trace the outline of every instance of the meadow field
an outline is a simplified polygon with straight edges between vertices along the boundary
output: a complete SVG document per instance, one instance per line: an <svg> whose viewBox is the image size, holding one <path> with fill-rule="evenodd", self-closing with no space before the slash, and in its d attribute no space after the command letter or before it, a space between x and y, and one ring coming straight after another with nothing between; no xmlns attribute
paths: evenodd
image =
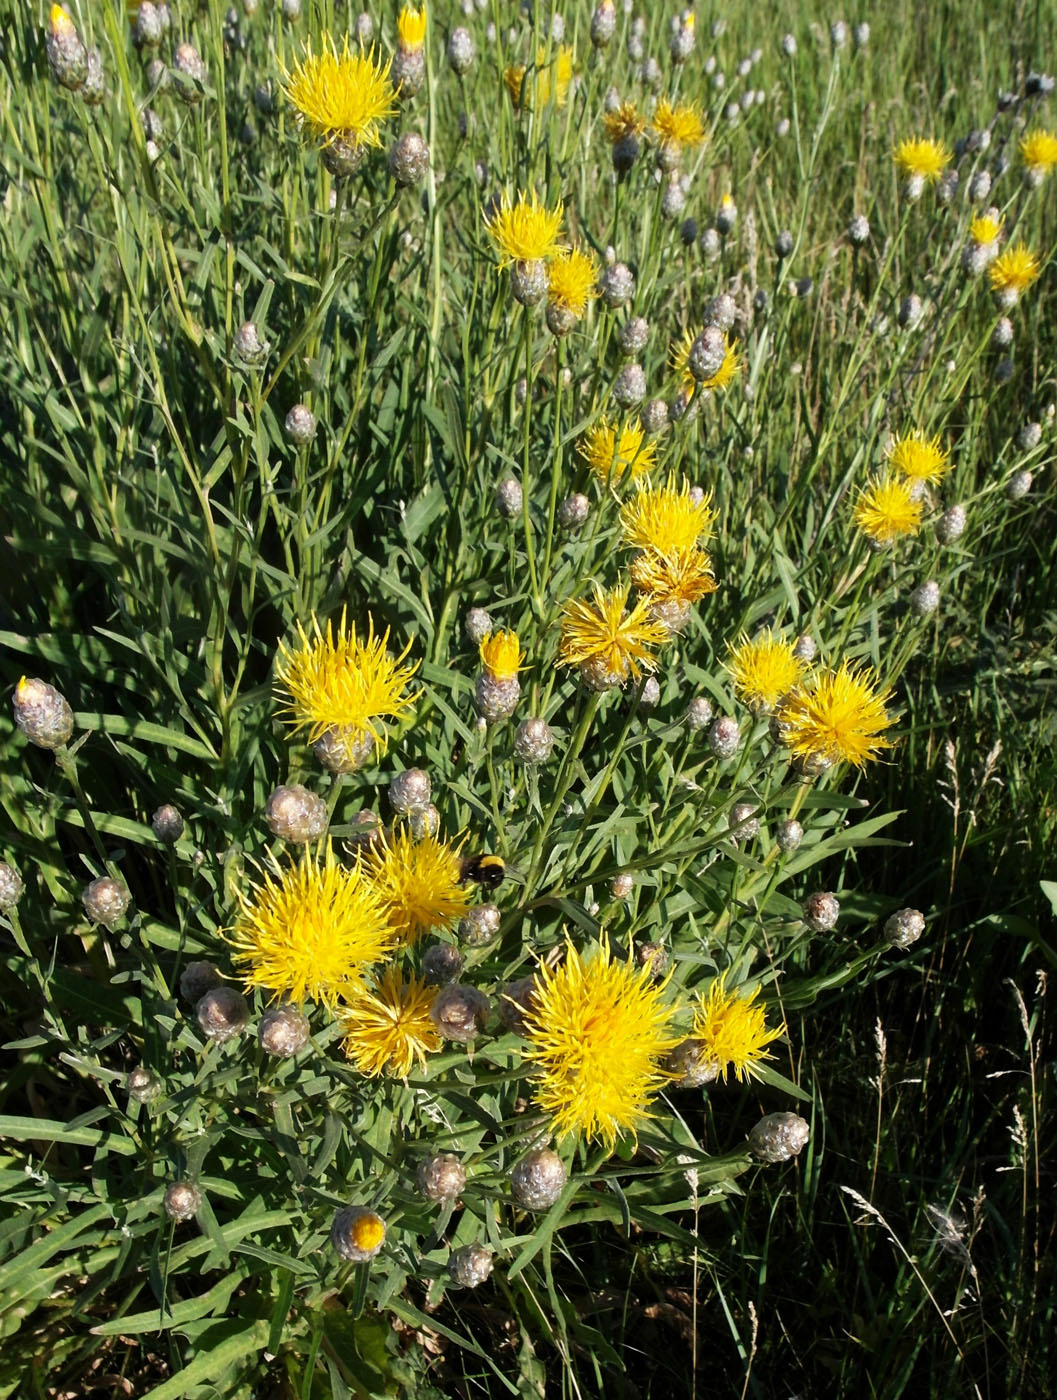
<svg viewBox="0 0 1057 1400"><path fill-rule="evenodd" d="M2 3L0 38L0 1017L0 1399L335 1400L549 1397L1040 1397L1056 1393L1053 1037L1046 998L1057 960L1057 513L1056 509L1057 4L759 6L476 0L338 7L334 0Z"/></svg>

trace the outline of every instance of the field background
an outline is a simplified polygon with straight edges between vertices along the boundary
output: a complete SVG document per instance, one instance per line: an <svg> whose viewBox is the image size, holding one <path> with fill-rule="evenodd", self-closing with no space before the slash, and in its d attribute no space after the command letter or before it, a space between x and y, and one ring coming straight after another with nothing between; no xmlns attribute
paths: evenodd
<svg viewBox="0 0 1057 1400"><path fill-rule="evenodd" d="M0 945L5 1053L0 1156L0 1394L24 1396L320 1396L1045 1395L1054 1391L1053 1041L1047 1002L1057 900L1057 571L1054 556L1055 184L1018 194L1015 115L998 116L997 96L1056 66L1054 4L873 6L868 46L831 48L831 13L806 5L696 7L697 49L678 80L715 127L694 171L685 213L704 228L729 190L740 222L714 263L663 221L647 158L617 195L601 125L607 88L644 100L619 30L605 55L590 52L587 6L560 6L583 73L576 97L528 123L512 112L500 70L550 29L499 1L467 21L443 4L430 11L430 84L397 123L430 139L434 173L392 202L383 163L354 178L340 216L328 209L330 183L281 100L269 114L254 99L323 27L341 35L355 15L309 0L295 23L268 2L238 22L247 48L224 48L224 5L178 6L176 32L195 38L209 71L205 101L191 109L160 92L164 156L151 164L138 117L150 89L113 5L74 14L103 50L110 96L91 112L48 77L43 7L3 3L0 46L0 679L41 674L68 695L88 740L62 764L26 745L1 713L0 852L23 872L28 894ZM844 641L898 683L899 743L889 758L827 790L894 818L866 840L820 846L814 886L840 891L848 932L807 968L790 947L781 1072L805 1094L797 1105L758 1087L678 1104L692 1137L718 1156L736 1150L762 1110L795 1106L812 1120L812 1143L795 1165L751 1173L706 1211L681 1203L674 1237L624 1221L564 1228L534 1265L486 1294L448 1294L438 1312L298 1280L281 1266L310 1236L284 1181L328 1142L322 1119L297 1142L280 1120L274 1152L255 1139L256 1076L235 1060L193 1062L172 1008L173 959L210 954L244 865L263 849L257 814L292 762L269 700L275 642L302 617L368 609L416 644L429 701L394 751L448 782L445 826L530 849L471 719L475 659L460 630L467 605L491 604L543 647L557 604L615 554L604 537L560 554L532 597L519 544L492 509L496 481L558 444L555 469L588 490L574 448L616 364L600 313L562 349L577 389L555 406L558 363L537 327L538 412L522 414L515 382L527 351L482 225L482 203L495 188L564 197L570 225L634 263L652 335L644 366L661 393L669 344L718 290L770 298L745 340L751 397L732 392L672 443L665 465L715 489L719 595L702 603L681 663L663 677L659 744L696 687L722 701L725 642L767 620ZM993 126L992 150L1015 164L994 197L1044 260L1043 276L1015 311L1011 372L996 374L991 297L959 270L968 206L903 205L891 147L909 133L956 141ZM940 552L928 530L859 586L848 506L887 433L911 420L953 444L957 471L943 498L969 502L969 528L956 549ZM125 1110L128 1069L178 1043L187 1138L215 1144L216 1213L193 1244L156 1223L169 1150ZM142 959L80 918L80 887L116 860L141 917ZM638 853L630 827L600 832L588 830L593 893ZM909 953L877 955L877 921L905 904L927 913L927 934ZM297 396L310 402L326 433L311 457L283 444L282 418ZM241 373L229 353L236 327L252 317L274 347L262 374ZM183 1324L153 1331L151 1288L196 1276ZM472 27L478 58L463 85L446 70L442 45L455 22ZM151 842L150 812L175 801L192 829L172 854ZM942 581L940 612L903 625L908 590L929 575ZM617 778L623 802L662 778L637 751ZM235 1207L245 1208L252 1273L229 1273ZM671 908L646 878L632 917L647 933ZM649 12L645 45L669 75L667 11ZM899 301L915 291L928 308L916 341L896 329ZM856 211L871 220L871 245L853 254L844 230ZM619 722L596 738L595 771L629 732ZM765 97L734 124L723 110L748 85ZM552 832L563 876L582 828ZM1023 500L1006 500L1010 473L1028 466L1035 479ZM396 11L374 12L376 37L391 52ZM1033 124L1055 125L1054 99L1022 108ZM336 832L369 802L342 794ZM729 81L719 93L703 68L711 53ZM772 252L780 229L796 238L786 263ZM757 46L763 54L740 85L736 65ZM1036 448L1017 446L1027 422L1042 424ZM526 688L551 694L543 664Z"/></svg>

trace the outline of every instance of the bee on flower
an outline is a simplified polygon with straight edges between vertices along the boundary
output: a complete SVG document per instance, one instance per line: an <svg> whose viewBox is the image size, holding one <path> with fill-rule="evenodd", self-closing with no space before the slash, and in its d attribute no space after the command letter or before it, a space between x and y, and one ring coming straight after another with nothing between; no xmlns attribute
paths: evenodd
<svg viewBox="0 0 1057 1400"><path fill-rule="evenodd" d="M1021 295L1039 277L1040 267L1038 256L1021 241L1008 248L993 260L989 270L989 277L1000 307L1007 311L1016 305Z"/></svg>
<svg viewBox="0 0 1057 1400"><path fill-rule="evenodd" d="M1036 129L1026 134L1019 143L1019 152L1023 163L1025 182L1032 188L1037 188L1051 172L1057 163L1057 135L1052 131L1044 129Z"/></svg>
<svg viewBox="0 0 1057 1400"><path fill-rule="evenodd" d="M909 138L900 142L893 151L893 160L904 178L903 193L908 202L920 199L926 184L936 183L953 159L950 149L943 143L930 138Z"/></svg>
<svg viewBox="0 0 1057 1400"><path fill-rule="evenodd" d="M373 52L351 53L347 36L340 53L329 34L324 34L318 56L308 44L302 57L286 75L285 94L298 113L298 120L321 144L322 159L332 175L343 178L358 169L368 148L381 146L379 128L396 110L396 94L390 79L391 64L376 60Z"/></svg>
<svg viewBox="0 0 1057 1400"><path fill-rule="evenodd" d="M629 677L637 680L642 671L652 671L656 664L652 649L666 641L668 630L651 618L649 601L640 601L628 612L628 587L606 591L595 583L592 600L576 599L564 604L558 664L578 667L581 678L589 689L601 692L623 685Z"/></svg>

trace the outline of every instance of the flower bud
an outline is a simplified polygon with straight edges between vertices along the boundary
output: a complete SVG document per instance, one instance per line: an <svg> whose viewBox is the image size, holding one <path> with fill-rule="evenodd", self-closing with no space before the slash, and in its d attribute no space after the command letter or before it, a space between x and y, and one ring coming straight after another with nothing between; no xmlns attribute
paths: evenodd
<svg viewBox="0 0 1057 1400"><path fill-rule="evenodd" d="M304 1048L310 1037L310 1023L303 1013L294 1006L284 1005L268 1009L261 1018L258 1028L258 1042L262 1050L275 1058L292 1058Z"/></svg>
<svg viewBox="0 0 1057 1400"><path fill-rule="evenodd" d="M645 432L652 434L658 434L668 426L669 415L668 404L662 399L656 398L648 401L644 406L640 416L642 426Z"/></svg>
<svg viewBox="0 0 1057 1400"><path fill-rule="evenodd" d="M270 796L265 809L265 819L273 835L283 840L296 844L304 844L318 839L324 834L328 825L329 817L326 801L299 784L277 787Z"/></svg>
<svg viewBox="0 0 1057 1400"><path fill-rule="evenodd" d="M233 349L235 356L247 366L258 366L267 358L269 347L267 343L262 341L257 325L251 321L245 321L238 327L233 340Z"/></svg>
<svg viewBox="0 0 1057 1400"><path fill-rule="evenodd" d="M852 217L848 226L848 239L855 246L862 246L867 242L870 236L870 227L868 219L863 215L859 214Z"/></svg>
<svg viewBox="0 0 1057 1400"><path fill-rule="evenodd" d="M180 994L190 1005L195 1006L206 993L221 985L222 980L219 970L209 961L201 960L189 963L182 972L179 979Z"/></svg>
<svg viewBox="0 0 1057 1400"><path fill-rule="evenodd" d="M673 1075L681 1088L699 1088L718 1079L721 1066L702 1041L688 1038L675 1047L668 1056L665 1063L666 1070Z"/></svg>
<svg viewBox="0 0 1057 1400"><path fill-rule="evenodd" d="M645 396L647 387L645 374L641 365L635 362L626 365L619 371L613 384L612 395L619 407L626 410L639 403Z"/></svg>
<svg viewBox="0 0 1057 1400"><path fill-rule="evenodd" d="M942 545L949 545L955 543L961 536L964 531L966 523L966 513L964 507L956 504L943 513L936 525L935 531L938 542Z"/></svg>
<svg viewBox="0 0 1057 1400"><path fill-rule="evenodd" d="M473 987L454 982L446 985L438 993L430 1009L430 1015L437 1029L446 1039L464 1043L473 1040L480 1031L480 1022L488 1011L490 1003L486 996Z"/></svg>
<svg viewBox="0 0 1057 1400"><path fill-rule="evenodd" d="M722 760L728 760L734 756L740 744L740 727L734 717L720 716L713 721L708 734L708 745L715 758Z"/></svg>
<svg viewBox="0 0 1057 1400"><path fill-rule="evenodd" d="M511 264L509 273L512 296L523 306L532 307L540 303L548 292L548 275L545 262L539 259L530 261L520 260Z"/></svg>
<svg viewBox="0 0 1057 1400"><path fill-rule="evenodd" d="M1012 475L1006 485L1005 492L1007 499L1012 502L1021 500L1030 492L1033 482L1032 473L1026 470L1019 470Z"/></svg>
<svg viewBox="0 0 1057 1400"><path fill-rule="evenodd" d="M459 27L452 31L449 39L447 51L447 58L449 65L454 73L459 76L465 75L472 65L475 57L475 47L473 39L467 28Z"/></svg>
<svg viewBox="0 0 1057 1400"><path fill-rule="evenodd" d="M754 1126L748 1137L749 1150L758 1160L770 1164L777 1164L791 1159L800 1153L809 1140L810 1130L808 1123L800 1116L791 1112L777 1112L765 1116Z"/></svg>
<svg viewBox="0 0 1057 1400"><path fill-rule="evenodd" d="M391 77L398 96L404 99L412 97L421 89L425 78L425 56L424 47L410 49L399 45L392 59Z"/></svg>
<svg viewBox="0 0 1057 1400"><path fill-rule="evenodd" d="M887 920L884 926L884 937L891 946L902 949L910 946L921 938L925 928L925 918L919 910L906 908L893 913Z"/></svg>
<svg viewBox="0 0 1057 1400"><path fill-rule="evenodd" d="M410 768L394 776L389 785L388 794L390 803L395 811L404 814L429 806L431 799L431 781L427 772L418 768Z"/></svg>
<svg viewBox="0 0 1057 1400"><path fill-rule="evenodd" d="M530 717L522 722L519 726L514 739L514 754L519 761L528 764L540 764L546 762L552 751L554 744L554 734L551 728L542 718Z"/></svg>
<svg viewBox="0 0 1057 1400"><path fill-rule="evenodd" d="M913 590L910 595L910 608L916 617L923 618L935 612L939 606L940 600L940 588L938 583L932 579L923 583Z"/></svg>
<svg viewBox="0 0 1057 1400"><path fill-rule="evenodd" d="M355 140L348 141L340 137L334 137L320 149L320 157L325 168L337 180L348 178L358 170L366 154L366 146Z"/></svg>
<svg viewBox="0 0 1057 1400"><path fill-rule="evenodd" d="M56 750L65 744L71 736L74 726L73 712L61 693L41 679L22 677L16 686L13 698L14 723L30 742L43 749Z"/></svg>
<svg viewBox="0 0 1057 1400"><path fill-rule="evenodd" d="M163 1203L166 1214L174 1221L182 1222L193 1218L201 1207L203 1198L200 1189L193 1182L182 1180L171 1183L164 1194Z"/></svg>
<svg viewBox="0 0 1057 1400"><path fill-rule="evenodd" d="M371 732L350 726L331 726L312 745L313 752L327 770L336 774L350 773L362 769L375 752L376 742Z"/></svg>
<svg viewBox="0 0 1057 1400"><path fill-rule="evenodd" d="M500 930L501 916L499 908L493 902L472 906L458 924L458 936L469 947L485 946L494 940Z"/></svg>
<svg viewBox="0 0 1057 1400"><path fill-rule="evenodd" d="M171 804L164 804L155 811L152 817L151 824L153 833L158 840L166 844L173 845L180 839L184 832L185 826L183 819L177 808Z"/></svg>
<svg viewBox="0 0 1057 1400"><path fill-rule="evenodd" d="M499 1017L501 1025L507 1030L523 1036L526 1030L526 1014L534 1008L537 985L535 976L530 975L507 983L499 1000Z"/></svg>
<svg viewBox="0 0 1057 1400"><path fill-rule="evenodd" d="M342 1259L356 1263L364 1263L376 1256L383 1247L386 1237L386 1225L381 1216L364 1206L348 1206L338 1211L333 1220L330 1235L332 1245Z"/></svg>
<svg viewBox="0 0 1057 1400"><path fill-rule="evenodd" d="M776 833L776 842L780 850L784 853L789 853L799 848L803 838L804 830L800 822L795 819L789 819L779 824Z"/></svg>
<svg viewBox="0 0 1057 1400"><path fill-rule="evenodd" d="M358 13L355 27L357 39L361 46L366 47L371 45L374 35L374 25L372 17L367 11Z"/></svg>
<svg viewBox="0 0 1057 1400"><path fill-rule="evenodd" d="M24 888L23 880L16 869L5 861L0 861L0 912L8 913L14 910L22 895Z"/></svg>
<svg viewBox="0 0 1057 1400"><path fill-rule="evenodd" d="M511 477L500 482L496 490L496 507L500 515L507 519L514 519L519 515L522 509L523 497L522 488L519 482Z"/></svg>
<svg viewBox="0 0 1057 1400"><path fill-rule="evenodd" d="M724 334L718 325L707 325L693 342L690 349L687 363L691 373L698 382L707 381L716 375L723 364L727 349Z"/></svg>
<svg viewBox="0 0 1057 1400"><path fill-rule="evenodd" d="M468 610L464 620L464 631L468 641L476 648L493 631L493 622L489 613L483 608L475 607Z"/></svg>
<svg viewBox="0 0 1057 1400"><path fill-rule="evenodd" d="M490 1251L478 1243L470 1243L452 1251L448 1261L448 1269L451 1285L463 1288L476 1288L487 1280L493 1270L493 1257Z"/></svg>
<svg viewBox="0 0 1057 1400"><path fill-rule="evenodd" d="M653 941L636 944L635 951L636 962L641 966L649 968L652 977L656 980L663 978L667 971L671 958L670 951L665 944Z"/></svg>
<svg viewBox="0 0 1057 1400"><path fill-rule="evenodd" d="M461 1195L466 1183L466 1170L459 1158L450 1152L427 1157L419 1166L416 1179L419 1192L428 1200L437 1203L454 1201Z"/></svg>
<svg viewBox="0 0 1057 1400"><path fill-rule="evenodd" d="M620 872L610 882L610 893L613 899L621 901L627 900L633 892L634 886L634 876L629 872Z"/></svg>
<svg viewBox="0 0 1057 1400"><path fill-rule="evenodd" d="M423 807L412 809L407 815L407 823L413 839L422 840L429 836L436 835L440 827L440 814L438 809L432 802Z"/></svg>
<svg viewBox="0 0 1057 1400"><path fill-rule="evenodd" d="M686 712L685 721L687 728L693 732L698 732L706 728L712 720L713 710L711 702L705 696L695 696L690 701Z"/></svg>
<svg viewBox="0 0 1057 1400"><path fill-rule="evenodd" d="M175 88L176 94L186 105L192 105L200 101L202 95L201 88L206 80L206 70L204 62L194 45L185 42L178 45L174 53L173 66L174 72L184 80L177 83Z"/></svg>
<svg viewBox="0 0 1057 1400"><path fill-rule="evenodd" d="M1041 440L1042 428L1040 422L1030 422L1023 425L1017 433L1017 445L1022 451L1029 452L1038 446Z"/></svg>
<svg viewBox="0 0 1057 1400"><path fill-rule="evenodd" d="M47 60L53 76L58 83L72 91L78 91L84 83L87 75L87 51L72 20L61 5L53 4L50 11L49 26L45 42Z"/></svg>
<svg viewBox="0 0 1057 1400"><path fill-rule="evenodd" d="M804 921L814 932L825 932L834 929L838 920L840 908L838 900L831 892L816 892L805 901L801 909Z"/></svg>
<svg viewBox="0 0 1057 1400"><path fill-rule="evenodd" d="M733 328L737 314L736 304L732 296L726 292L710 299L705 305L703 318L706 329L713 328L725 332Z"/></svg>
<svg viewBox="0 0 1057 1400"><path fill-rule="evenodd" d="M534 1211L548 1210L560 1197L568 1179L565 1167L560 1157L551 1149L545 1148L531 1151L517 1163L510 1174L512 1193L516 1202L524 1209Z"/></svg>
<svg viewBox="0 0 1057 1400"><path fill-rule="evenodd" d="M284 420L284 433L288 442L295 446L305 446L312 442L317 430L317 421L315 416L307 406L302 403L297 403L290 408Z"/></svg>
<svg viewBox="0 0 1057 1400"><path fill-rule="evenodd" d="M249 1018L249 1008L245 997L230 986L220 985L206 992L196 1004L195 1013L199 1026L207 1038L220 1045L237 1036L244 1030Z"/></svg>
<svg viewBox="0 0 1057 1400"><path fill-rule="evenodd" d="M80 91L81 99L90 107L99 106L105 101L107 94L105 73L100 50L94 47L87 50L86 61L86 76Z"/></svg>
<svg viewBox="0 0 1057 1400"><path fill-rule="evenodd" d="M509 718L516 708L520 695L520 683L517 676L499 676L484 670L477 678L475 690L475 702L479 715L488 722L493 723Z"/></svg>
<svg viewBox="0 0 1057 1400"><path fill-rule="evenodd" d="M417 184L425 175L429 167L430 156L429 147L425 140L416 132L409 131L402 134L390 149L388 159L389 168L397 185L404 188Z"/></svg>
<svg viewBox="0 0 1057 1400"><path fill-rule="evenodd" d="M651 675L646 677L637 693L636 702L637 709L643 713L648 713L655 709L660 702L661 695L660 690L660 682L656 676Z"/></svg>
<svg viewBox="0 0 1057 1400"><path fill-rule="evenodd" d="M558 507L558 522L561 528L571 532L580 528L586 522L589 512L590 506L588 497L581 493L573 493L565 498Z"/></svg>
<svg viewBox="0 0 1057 1400"><path fill-rule="evenodd" d="M624 354L631 356L641 353L648 341L649 325L645 318L638 316L634 316L624 323L618 336L621 350Z"/></svg>
<svg viewBox="0 0 1057 1400"><path fill-rule="evenodd" d="M610 309L617 309L627 303L633 295L635 280L631 270L625 263L615 262L605 268L599 280L599 293L604 304Z"/></svg>
<svg viewBox="0 0 1057 1400"><path fill-rule="evenodd" d="M757 807L752 803L737 803L731 808L729 819L729 827L732 838L738 842L746 842L759 835L760 821L756 815Z"/></svg>
<svg viewBox="0 0 1057 1400"><path fill-rule="evenodd" d="M145 1066L139 1065L130 1072L126 1081L126 1089L130 1098L137 1103L147 1103L158 1097L163 1089L162 1081Z"/></svg>
<svg viewBox="0 0 1057 1400"><path fill-rule="evenodd" d="M459 949L450 943L437 943L429 946L425 951L422 961L422 970L424 979L428 985L441 985L452 982L457 978L462 969L464 961L463 955Z"/></svg>
<svg viewBox="0 0 1057 1400"><path fill-rule="evenodd" d="M121 920L129 906L130 896L127 888L122 881L105 876L92 881L85 889L82 895L82 903L86 913L93 922L103 925L112 931Z"/></svg>

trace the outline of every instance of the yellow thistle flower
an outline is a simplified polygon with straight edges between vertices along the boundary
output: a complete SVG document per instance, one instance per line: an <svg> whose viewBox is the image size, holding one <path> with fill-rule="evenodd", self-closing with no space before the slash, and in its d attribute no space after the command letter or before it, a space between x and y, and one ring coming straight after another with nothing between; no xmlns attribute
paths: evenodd
<svg viewBox="0 0 1057 1400"><path fill-rule="evenodd" d="M548 62L546 46L537 49L535 64L530 76L525 65L511 64L504 71L504 81L516 110L542 109L553 99L559 109L564 106L573 74L573 50L563 45Z"/></svg>
<svg viewBox="0 0 1057 1400"><path fill-rule="evenodd" d="M397 23L398 45L406 51L416 51L422 48L425 40L427 24L427 11L424 3L421 9L417 10L408 5L404 5L400 12Z"/></svg>
<svg viewBox="0 0 1057 1400"><path fill-rule="evenodd" d="M52 4L49 13L49 29L52 36L57 39L67 39L77 34L76 27L72 19L60 4Z"/></svg>
<svg viewBox="0 0 1057 1400"><path fill-rule="evenodd" d="M989 274L992 286L997 292L1018 295L1033 283L1039 275L1040 265L1037 256L1021 241L1010 247L996 258L989 270Z"/></svg>
<svg viewBox="0 0 1057 1400"><path fill-rule="evenodd" d="M879 545L887 544L903 536L916 534L920 526L923 509L923 501L915 496L913 486L909 480L892 476L876 481L871 481L861 493L854 509L854 521L872 542Z"/></svg>
<svg viewBox="0 0 1057 1400"><path fill-rule="evenodd" d="M338 1021L344 1034L343 1047L346 1055L363 1075L374 1077L382 1074L407 1079L416 1061L425 1072L427 1054L441 1050L443 1041L430 1016L430 1009L437 990L413 975L405 978L397 968L391 965L368 985L360 985L353 992L347 1004L338 1011Z"/></svg>
<svg viewBox="0 0 1057 1400"><path fill-rule="evenodd" d="M780 699L792 691L800 680L804 669L803 662L795 655L792 643L777 637L768 629L752 641L744 634L736 647L728 647L729 657L726 668L732 676L735 692L749 706L755 710L771 711Z"/></svg>
<svg viewBox="0 0 1057 1400"><path fill-rule="evenodd" d="M554 256L548 268L548 302L579 317L583 315L590 300L597 297L596 285L599 267L594 257L575 248L568 250L561 249Z"/></svg>
<svg viewBox="0 0 1057 1400"><path fill-rule="evenodd" d="M640 552L632 562L629 572L633 583L652 609L665 606L674 605L684 608L717 590L710 556L698 547L693 546L687 549L675 549L663 553L650 549Z"/></svg>
<svg viewBox="0 0 1057 1400"><path fill-rule="evenodd" d="M912 432L895 441L888 451L888 459L893 469L900 475L912 481L935 483L950 470L951 464L950 458L938 435L928 439L920 432Z"/></svg>
<svg viewBox="0 0 1057 1400"><path fill-rule="evenodd" d="M641 117L634 102L624 102L614 111L606 113L603 120L607 139L614 145L621 140L631 136L638 136L645 129L645 119Z"/></svg>
<svg viewBox="0 0 1057 1400"><path fill-rule="evenodd" d="M680 341L673 344L670 359L671 367L680 378L681 387L689 398L697 389L708 390L725 390L741 370L741 360L737 348L731 344L728 337L724 335L725 352L723 361L716 373L704 381L696 381L689 367L689 355L694 342L694 335L687 329Z"/></svg>
<svg viewBox="0 0 1057 1400"><path fill-rule="evenodd" d="M652 126L662 143L678 149L684 146L697 147L705 140L705 129L696 104L673 104L667 99L661 99L658 103L654 114Z"/></svg>
<svg viewBox="0 0 1057 1400"><path fill-rule="evenodd" d="M986 246L995 242L1001 233L1002 229L1002 220L990 214L985 214L976 217L970 222L969 232L970 238L978 244Z"/></svg>
<svg viewBox="0 0 1057 1400"><path fill-rule="evenodd" d="M838 671L819 674L808 685L793 692L780 706L777 712L778 729L783 743L796 757L831 762L845 761L862 768L882 750L893 746L882 734L894 722L885 707L893 692L879 692L868 669L852 669L846 661Z"/></svg>
<svg viewBox="0 0 1057 1400"><path fill-rule="evenodd" d="M654 984L649 967L637 968L627 962L615 961L605 938L598 951L586 959L569 943L564 961L556 968L540 965L532 1001L524 1016L529 1057L535 1067L535 1101L551 1120L554 1132L562 1139L571 1135L600 1139L611 1152L623 1134L633 1135L650 1115L650 1101L669 1079L659 1062L680 1040L670 1030L675 1009L665 1001L665 984Z"/></svg>
<svg viewBox="0 0 1057 1400"><path fill-rule="evenodd" d="M322 142L329 144L339 140L357 147L381 145L378 126L396 111L395 91L389 78L390 64L377 62L373 54L350 53L347 36L340 54L329 34L324 34L320 55L314 55L309 44L302 58L286 76L285 93L298 112L299 120Z"/></svg>
<svg viewBox="0 0 1057 1400"><path fill-rule="evenodd" d="M617 430L604 416L585 435L579 445L579 451L597 477L604 483L615 482L629 472L633 480L652 470L656 463L656 446L651 442L646 442L644 430L639 422L629 423Z"/></svg>
<svg viewBox="0 0 1057 1400"><path fill-rule="evenodd" d="M1042 177L1048 175L1057 163L1057 136L1051 130L1039 129L1026 134L1019 143L1019 149L1022 160L1029 173Z"/></svg>
<svg viewBox="0 0 1057 1400"><path fill-rule="evenodd" d="M554 210L549 210L538 201L534 192L529 200L521 193L513 206L505 196L491 219L486 222L486 229L496 244L500 254L500 269L516 262L536 262L552 257L560 247L558 240L561 230L563 207L560 201Z"/></svg>
<svg viewBox="0 0 1057 1400"><path fill-rule="evenodd" d="M502 630L488 635L480 644L479 652L483 668L494 679L504 681L514 678L522 667L524 657L516 632Z"/></svg>
<svg viewBox="0 0 1057 1400"><path fill-rule="evenodd" d="M298 622L300 646L292 650L281 641L276 666L276 687L290 697L285 708L296 731L307 729L309 741L314 742L333 727L343 730L354 740L357 735L370 734L378 745L385 744L385 716L398 717L419 697L404 693L418 664L402 665L412 643L395 659L387 651L389 631L376 638L370 616L366 642L358 639L354 625L347 632L345 610L336 636L329 621L324 635L314 614L312 618L314 637L310 638Z"/></svg>
<svg viewBox="0 0 1057 1400"><path fill-rule="evenodd" d="M309 998L333 1008L337 1000L361 979L367 968L392 953L398 939L383 897L358 867L347 869L337 862L328 843L320 854L306 852L297 866L265 872L263 882L253 887L248 895L239 895L239 908L233 928L225 933L249 987L267 989L273 1000L300 1003Z"/></svg>
<svg viewBox="0 0 1057 1400"><path fill-rule="evenodd" d="M949 149L941 142L926 138L902 140L896 147L893 153L894 161L904 175L917 177L929 182L935 182L951 162L953 158Z"/></svg>
<svg viewBox="0 0 1057 1400"><path fill-rule="evenodd" d="M703 1048L703 1060L715 1066L718 1075L725 1083L728 1068L732 1068L736 1077L744 1083L751 1077L758 1077L757 1064L762 1060L773 1058L766 1047L785 1033L785 1025L770 1031L766 1025L764 1008L755 1004L760 988L746 995L726 990L725 977L721 976L713 982L707 994L700 995L696 1006L691 1035Z"/></svg>
<svg viewBox="0 0 1057 1400"><path fill-rule="evenodd" d="M593 588L593 601L582 599L568 601L563 607L559 660L561 665L581 667L586 681L601 690L622 684L630 675L637 680L641 669L652 671L656 664L651 649L667 640L667 630L649 618L649 601L640 601L630 612L626 611L629 589L618 587L606 592L596 583Z"/></svg>
<svg viewBox="0 0 1057 1400"><path fill-rule="evenodd" d="M691 549L703 539L708 540L713 534L716 516L711 507L711 492L697 500L692 495L689 483L684 480L681 489L676 488L670 477L665 485L657 487L645 482L633 497L621 507L620 520L624 541L627 545L660 553Z"/></svg>
<svg viewBox="0 0 1057 1400"><path fill-rule="evenodd" d="M470 902L468 891L460 884L461 861L456 848L430 834L416 841L407 829L403 828L373 845L366 855L366 870L378 894L388 908L390 921L404 943L413 943L423 933L435 927L445 926L465 914Z"/></svg>

